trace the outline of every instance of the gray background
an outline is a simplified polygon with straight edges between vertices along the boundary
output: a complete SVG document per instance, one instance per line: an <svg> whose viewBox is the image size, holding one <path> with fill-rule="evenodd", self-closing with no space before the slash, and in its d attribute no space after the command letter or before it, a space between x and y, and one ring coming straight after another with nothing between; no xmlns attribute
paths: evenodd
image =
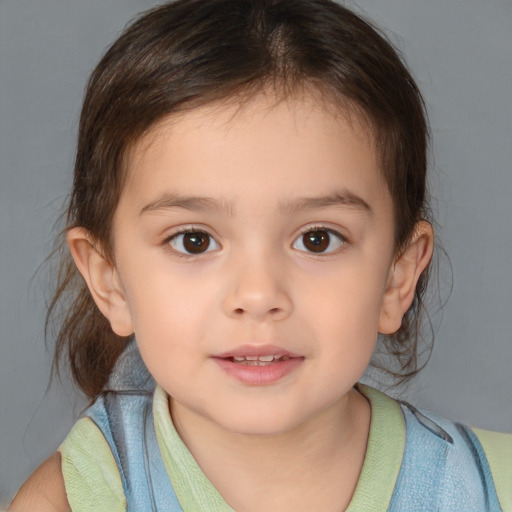
<svg viewBox="0 0 512 512"><path fill-rule="evenodd" d="M510 372L512 365L512 228L512 204L509 198L512 191L512 0L359 0L356 5L387 32L404 53L426 97L432 124L435 154L432 179L437 230L453 264L454 287L437 334L437 344L429 366L404 393L410 401L470 424L512 432L512 390ZM51 356L44 345L43 328L47 271L38 269L51 248L55 222L69 188L79 105L87 77L104 49L136 13L158 3L150 0L0 0L0 451L0 502L5 502L38 463L53 452L70 427L82 404L70 389L55 384L47 391ZM447 262L440 273L446 290Z"/></svg>

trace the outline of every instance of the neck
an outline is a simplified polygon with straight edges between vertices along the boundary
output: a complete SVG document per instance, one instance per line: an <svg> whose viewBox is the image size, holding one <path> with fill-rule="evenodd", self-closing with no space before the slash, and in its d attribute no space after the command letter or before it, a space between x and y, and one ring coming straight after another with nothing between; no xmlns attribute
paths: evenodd
<svg viewBox="0 0 512 512"><path fill-rule="evenodd" d="M371 412L369 404L365 398L353 389L341 399L310 420L289 431L269 436L244 435L228 431L172 401L171 408L174 423L178 432L204 473L231 507L238 511L250 512L258 510L289 511L315 510L336 511L343 510L347 507L354 492L362 467L368 438Z"/></svg>

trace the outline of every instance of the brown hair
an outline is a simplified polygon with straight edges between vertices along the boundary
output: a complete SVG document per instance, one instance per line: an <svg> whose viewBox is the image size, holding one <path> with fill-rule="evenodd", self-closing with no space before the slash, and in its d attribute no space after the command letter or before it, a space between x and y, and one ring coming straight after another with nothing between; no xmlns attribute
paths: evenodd
<svg viewBox="0 0 512 512"><path fill-rule="evenodd" d="M123 160L129 147L153 124L169 114L235 96L248 98L269 85L285 96L299 88L319 91L326 98L354 108L369 122L382 162L382 169L394 203L397 252L406 243L416 223L426 215L426 179L428 130L422 96L395 49L373 26L349 10L330 0L178 0L150 10L128 27L102 58L89 80L80 120L73 188L67 213L67 229L79 225L87 229L111 258L110 227L123 184L124 174ZM50 305L47 322L63 313L56 343L55 364L58 372L60 360L67 356L74 381L90 398L96 397L104 386L115 362L129 339L116 336L95 304L69 256L65 253L54 297ZM417 352L422 304L427 278L425 273L418 284L414 302L405 316L400 330L384 340L388 351L398 358L403 375L410 376L417 370Z"/></svg>

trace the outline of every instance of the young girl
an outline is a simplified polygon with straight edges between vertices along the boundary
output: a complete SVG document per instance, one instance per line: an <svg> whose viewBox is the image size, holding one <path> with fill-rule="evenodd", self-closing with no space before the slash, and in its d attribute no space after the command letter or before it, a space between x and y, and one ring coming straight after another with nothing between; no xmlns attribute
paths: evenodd
<svg viewBox="0 0 512 512"><path fill-rule="evenodd" d="M179 0L152 10L129 27L103 58L91 77L82 111L73 190L68 211L67 241L73 261L65 261L52 309L68 305L57 343L56 362L67 356L76 382L93 401L59 449L26 483L11 510L312 511L491 511L512 509L512 441L509 436L478 431L427 414L358 383L373 354L379 332L405 377L415 373L423 295L433 248L433 232L426 214L426 149L428 133L421 94L391 45L372 26L331 0Z"/></svg>

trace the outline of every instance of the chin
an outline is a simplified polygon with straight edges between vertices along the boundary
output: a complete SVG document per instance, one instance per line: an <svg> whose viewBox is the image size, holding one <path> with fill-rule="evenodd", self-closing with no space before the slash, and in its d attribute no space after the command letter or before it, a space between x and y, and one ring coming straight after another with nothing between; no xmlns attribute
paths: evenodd
<svg viewBox="0 0 512 512"><path fill-rule="evenodd" d="M260 411L241 415L236 413L231 417L224 417L219 424L221 427L238 435L246 436L265 437L272 437L281 435L289 432L298 427L302 422L300 419L287 417L283 415L281 410L277 413L262 413Z"/></svg>

